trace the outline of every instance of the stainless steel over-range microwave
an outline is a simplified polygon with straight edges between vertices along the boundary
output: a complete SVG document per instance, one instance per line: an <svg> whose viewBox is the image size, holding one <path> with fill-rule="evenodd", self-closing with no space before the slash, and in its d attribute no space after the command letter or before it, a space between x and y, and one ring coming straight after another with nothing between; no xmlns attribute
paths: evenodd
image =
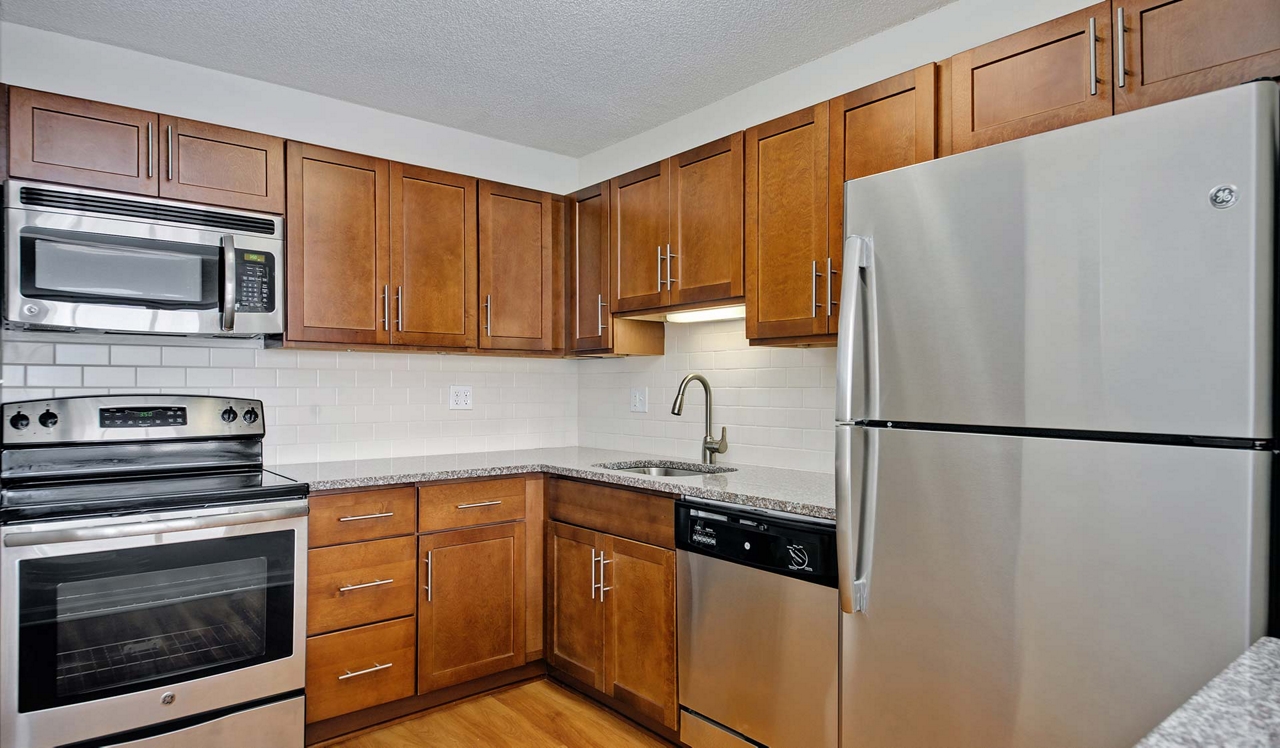
<svg viewBox="0 0 1280 748"><path fill-rule="evenodd" d="M9 180L4 189L5 244L4 324L20 329L62 329L203 336L254 336L283 333L285 276L283 219L278 216L15 180Z"/></svg>

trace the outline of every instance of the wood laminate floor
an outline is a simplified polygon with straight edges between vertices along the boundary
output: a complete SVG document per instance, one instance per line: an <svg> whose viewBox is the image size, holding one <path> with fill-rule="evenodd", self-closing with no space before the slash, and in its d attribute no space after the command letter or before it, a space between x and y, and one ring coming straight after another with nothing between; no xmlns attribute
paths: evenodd
<svg viewBox="0 0 1280 748"><path fill-rule="evenodd" d="M601 706L548 680L542 680L436 709L424 715L341 742L331 748L665 748L669 745Z"/></svg>

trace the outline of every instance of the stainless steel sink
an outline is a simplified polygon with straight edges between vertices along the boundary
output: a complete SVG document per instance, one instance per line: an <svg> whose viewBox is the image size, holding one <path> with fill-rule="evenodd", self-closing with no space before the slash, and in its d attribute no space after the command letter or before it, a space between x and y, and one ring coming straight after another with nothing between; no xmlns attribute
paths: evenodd
<svg viewBox="0 0 1280 748"><path fill-rule="evenodd" d="M735 472L735 468L712 465L701 465L694 463L684 463L647 460L643 461L608 463L602 463L594 466L608 469L647 475L669 477L687 477L691 476Z"/></svg>

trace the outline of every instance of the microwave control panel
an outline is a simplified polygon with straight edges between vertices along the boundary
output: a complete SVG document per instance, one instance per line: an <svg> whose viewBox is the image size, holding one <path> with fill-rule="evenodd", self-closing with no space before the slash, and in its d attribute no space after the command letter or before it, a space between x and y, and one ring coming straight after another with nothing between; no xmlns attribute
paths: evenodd
<svg viewBox="0 0 1280 748"><path fill-rule="evenodd" d="M275 256L268 253L237 250L236 265L236 308L237 312L256 313L269 313L275 310L274 288L276 284L275 273Z"/></svg>

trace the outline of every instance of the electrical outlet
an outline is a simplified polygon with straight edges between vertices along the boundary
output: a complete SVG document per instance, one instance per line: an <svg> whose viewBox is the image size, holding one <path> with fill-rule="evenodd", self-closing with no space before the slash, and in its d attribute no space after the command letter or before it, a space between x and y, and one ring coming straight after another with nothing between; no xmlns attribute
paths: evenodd
<svg viewBox="0 0 1280 748"><path fill-rule="evenodd" d="M452 385L450 389L449 410L470 410L473 408L472 399L472 386L468 385Z"/></svg>
<svg viewBox="0 0 1280 748"><path fill-rule="evenodd" d="M633 387L630 391L630 411L638 413L648 413L648 398L647 387Z"/></svg>

